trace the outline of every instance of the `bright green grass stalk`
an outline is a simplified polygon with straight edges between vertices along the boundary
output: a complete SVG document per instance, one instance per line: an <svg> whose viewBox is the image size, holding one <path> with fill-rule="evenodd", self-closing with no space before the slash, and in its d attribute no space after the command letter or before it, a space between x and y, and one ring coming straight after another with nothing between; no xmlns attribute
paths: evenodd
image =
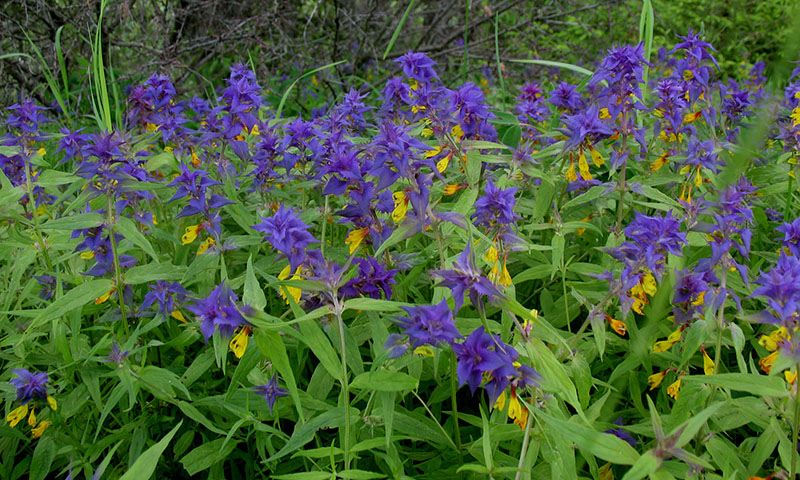
<svg viewBox="0 0 800 480"><path fill-rule="evenodd" d="M49 272L53 272L53 266L47 250L47 245L45 244L43 236L41 232L37 209L33 195L33 188L30 180L31 176L29 160L24 160L26 185L29 204L31 209L34 222L34 228L38 244L48 271Z"/></svg>
<svg viewBox="0 0 800 480"><path fill-rule="evenodd" d="M126 337L130 336L129 328L126 315L123 295L124 291L120 266L118 249L113 229L114 221L114 207L111 194L107 193L107 220L111 244L112 248L113 262L115 273L115 277L114 281L117 292L117 297Z"/></svg>
<svg viewBox="0 0 800 480"><path fill-rule="evenodd" d="M332 297L333 297L334 310L336 315L340 340L341 354L342 377L341 382L342 386L343 404L345 411L345 421L343 447L344 461L344 469L348 471L350 463L351 421L349 383L347 375L346 346L344 332L344 325L342 316L343 306L338 297L338 292L334 289Z"/></svg>
<svg viewBox="0 0 800 480"><path fill-rule="evenodd" d="M405 22L416 2L416 0L411 0L403 16L397 26L386 48L382 58L385 60L391 51L396 41Z"/></svg>

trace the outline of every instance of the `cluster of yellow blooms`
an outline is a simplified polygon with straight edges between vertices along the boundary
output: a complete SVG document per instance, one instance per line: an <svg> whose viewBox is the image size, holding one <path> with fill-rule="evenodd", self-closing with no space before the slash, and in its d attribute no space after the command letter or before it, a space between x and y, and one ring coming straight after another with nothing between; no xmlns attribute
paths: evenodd
<svg viewBox="0 0 800 480"><path fill-rule="evenodd" d="M36 439L40 438L44 432L52 423L50 420L45 420L39 421L35 414L35 406L29 407L29 403L16 408L7 415L6 420L13 429L19 422L27 416L28 418L27 424L31 427L31 436ZM57 411L57 402L53 397L48 395L46 400L49 407L52 411ZM28 415L29 410L30 410L30 414Z"/></svg>

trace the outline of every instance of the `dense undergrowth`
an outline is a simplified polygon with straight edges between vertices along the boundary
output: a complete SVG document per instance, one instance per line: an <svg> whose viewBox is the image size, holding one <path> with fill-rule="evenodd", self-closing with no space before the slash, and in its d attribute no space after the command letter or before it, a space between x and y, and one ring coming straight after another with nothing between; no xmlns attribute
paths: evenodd
<svg viewBox="0 0 800 480"><path fill-rule="evenodd" d="M783 92L767 90L760 63L737 81L718 78L712 46L690 31L673 49L651 56L643 44L616 47L577 83L524 84L513 107L486 103L487 85L444 85L427 56L411 51L396 60L397 73L378 92L357 88L305 119L283 116L284 101L269 105L253 71L238 63L215 98L177 98L171 79L156 74L128 94L123 114L113 120L106 95L97 97L95 126L80 128L78 116L25 101L9 107L0 152L0 220L2 372L6 424L0 427L1 478L177 478L198 474L212 478L626 478L793 478L797 470L797 329L800 297L800 226L796 178L800 123L798 76Z"/></svg>

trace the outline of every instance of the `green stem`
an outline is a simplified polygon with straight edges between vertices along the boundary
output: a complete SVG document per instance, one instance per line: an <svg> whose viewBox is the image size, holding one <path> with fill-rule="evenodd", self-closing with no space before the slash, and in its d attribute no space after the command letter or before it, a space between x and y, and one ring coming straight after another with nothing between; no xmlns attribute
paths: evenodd
<svg viewBox="0 0 800 480"><path fill-rule="evenodd" d="M564 263L563 254L562 257L561 263L562 283L562 288L564 301L565 315L565 319L567 328L569 333L573 333L571 331L570 319L569 314L569 304L567 296L566 280L565 279L566 273L566 269Z"/></svg>
<svg viewBox="0 0 800 480"><path fill-rule="evenodd" d="M122 275L119 260L118 250L114 233L114 224L113 205L111 193L107 191L107 220L109 232L109 236L112 248L113 260L115 275L115 284L117 292L117 297L126 337L130 335L125 308L123 293Z"/></svg>
<svg viewBox="0 0 800 480"><path fill-rule="evenodd" d="M462 447L460 431L458 410L456 394L458 386L457 381L457 376L450 374L451 382L451 395L452 411L454 423L454 431L456 439L456 444L458 448L458 453L460 459L461 453ZM455 368L457 360L455 353L452 349L450 352L451 366L451 373Z"/></svg>
<svg viewBox="0 0 800 480"><path fill-rule="evenodd" d="M29 205L31 209L34 222L34 227L36 236L44 261L49 272L53 271L52 263L47 252L47 247L41 232L37 209L35 205L35 201L33 195L33 188L30 179L31 178L29 161L24 161L26 180L26 185Z"/></svg>
<svg viewBox="0 0 800 480"><path fill-rule="evenodd" d="M529 442L533 414L531 412L528 416L521 450L519 459L517 472L515 480L521 480L528 446Z"/></svg>
<svg viewBox="0 0 800 480"><path fill-rule="evenodd" d="M344 325L342 317L343 306L338 299L338 292L334 291L333 296L334 309L336 314L340 339L341 355L342 377L341 382L343 391L345 415L345 423L343 447L344 451L344 469L348 471L350 463L350 438L351 418L350 405L349 382L347 378L346 347L344 333Z"/></svg>

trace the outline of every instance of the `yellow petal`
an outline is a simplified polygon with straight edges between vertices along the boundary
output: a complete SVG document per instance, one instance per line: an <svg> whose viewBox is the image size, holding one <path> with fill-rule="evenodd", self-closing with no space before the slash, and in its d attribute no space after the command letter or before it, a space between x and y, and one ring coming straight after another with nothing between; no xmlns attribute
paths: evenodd
<svg viewBox="0 0 800 480"><path fill-rule="evenodd" d="M437 162L437 169L439 173L443 173L447 168L452 155L448 155L443 158Z"/></svg>
<svg viewBox="0 0 800 480"><path fill-rule="evenodd" d="M663 371L652 375L648 376L648 383L651 391L659 386L665 377L668 371Z"/></svg>
<svg viewBox="0 0 800 480"><path fill-rule="evenodd" d="M512 284L512 280L509 272L507 268L507 260L504 256L503 264L499 278L499 284L504 286L508 286Z"/></svg>
<svg viewBox="0 0 800 480"><path fill-rule="evenodd" d="M496 262L498 258L498 253L497 249L493 246L490 246L487 250L483 257L485 261L489 264L492 264Z"/></svg>
<svg viewBox="0 0 800 480"><path fill-rule="evenodd" d="M19 407L13 410L7 415L6 419L9 423L11 427L15 427L23 418L25 418L28 412L28 404Z"/></svg>
<svg viewBox="0 0 800 480"><path fill-rule="evenodd" d="M674 399L677 399L678 396L680 391L681 383L681 379L679 378L674 382L668 386L667 390L667 394Z"/></svg>
<svg viewBox="0 0 800 480"><path fill-rule="evenodd" d="M56 399L53 397L48 395L47 398L47 402L51 410L56 411L57 411L58 407Z"/></svg>
<svg viewBox="0 0 800 480"><path fill-rule="evenodd" d="M205 241L201 243L196 254L200 255L206 252L211 246L215 245L215 241L212 237L208 237Z"/></svg>
<svg viewBox="0 0 800 480"><path fill-rule="evenodd" d="M249 339L250 327L245 325L231 340L229 344L230 349L234 352L234 354L237 359L241 359L245 352L248 344Z"/></svg>
<svg viewBox="0 0 800 480"><path fill-rule="evenodd" d="M577 175L575 169L574 163L571 161L568 169L565 175L567 180L571 182L577 181Z"/></svg>
<svg viewBox="0 0 800 480"><path fill-rule="evenodd" d="M431 150L426 151L425 156L425 158L431 158L435 156L440 154L442 152L443 146L440 145L435 147Z"/></svg>
<svg viewBox="0 0 800 480"><path fill-rule="evenodd" d="M590 152L592 160L595 166L598 167L604 165L605 161L603 156L592 146L590 146Z"/></svg>
<svg viewBox="0 0 800 480"><path fill-rule="evenodd" d="M587 181L593 179L589 170L589 166L584 153L581 151L579 158L579 170L582 178Z"/></svg>
<svg viewBox="0 0 800 480"><path fill-rule="evenodd" d="M494 409L502 410L505 408L506 402L506 395L504 390L498 397L493 406Z"/></svg>
<svg viewBox="0 0 800 480"><path fill-rule="evenodd" d="M186 227L185 232L181 239L183 246L193 242L197 237L202 228L200 225L193 225Z"/></svg>
<svg viewBox="0 0 800 480"><path fill-rule="evenodd" d="M776 351L766 357L759 359L759 365L766 374L769 374L773 365L776 360L778 355L778 351Z"/></svg>
<svg viewBox="0 0 800 480"><path fill-rule="evenodd" d="M85 260L89 260L95 257L95 252L91 250L87 250L89 251L85 251L80 254L80 258Z"/></svg>
<svg viewBox="0 0 800 480"><path fill-rule="evenodd" d="M345 242L346 245L349 245L349 253L352 255L360 245L369 232L369 227L363 227L365 228L356 229L349 232Z"/></svg>
<svg viewBox="0 0 800 480"><path fill-rule="evenodd" d="M784 373L784 377L787 382L791 384L794 384L797 378L797 372L795 371L791 371L787 370L782 373Z"/></svg>
<svg viewBox="0 0 800 480"><path fill-rule="evenodd" d="M413 353L422 356L429 357L433 358L435 356L433 350L428 346L425 345L417 347L413 350Z"/></svg>
<svg viewBox="0 0 800 480"><path fill-rule="evenodd" d="M409 200L407 195L403 191L399 191L392 194L393 199L395 207L391 215L394 222L397 223L401 222L407 215L408 207Z"/></svg>
<svg viewBox="0 0 800 480"><path fill-rule="evenodd" d="M95 302L96 305L104 303L108 300L114 291L113 287L111 290L110 290L106 293L96 299Z"/></svg>
<svg viewBox="0 0 800 480"><path fill-rule="evenodd" d="M608 319L611 326L613 330L621 336L625 336L627 330L627 326L625 322L611 318L609 315Z"/></svg>
<svg viewBox="0 0 800 480"><path fill-rule="evenodd" d="M36 409L32 408L30 410L30 414L28 418L28 422L29 426L34 427L37 423L37 419L35 415L35 410Z"/></svg>
<svg viewBox="0 0 800 480"><path fill-rule="evenodd" d="M37 427L32 429L31 433L33 438L37 439L41 437L41 436L47 428L51 423L50 421L46 420L41 422L40 422L38 426Z"/></svg>
<svg viewBox="0 0 800 480"><path fill-rule="evenodd" d="M187 321L183 315L179 310L175 310L171 312L170 316L184 323L188 322Z"/></svg>
<svg viewBox="0 0 800 480"><path fill-rule="evenodd" d="M715 363L710 357L704 349L702 352L703 357L703 361L704 371L705 375L710 375L714 374L715 370Z"/></svg>

